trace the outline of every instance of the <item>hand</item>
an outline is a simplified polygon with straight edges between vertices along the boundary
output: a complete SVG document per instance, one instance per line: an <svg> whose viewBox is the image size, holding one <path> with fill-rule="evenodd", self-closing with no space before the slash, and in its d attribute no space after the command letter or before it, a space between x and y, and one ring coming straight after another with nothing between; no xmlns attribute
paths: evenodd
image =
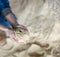
<svg viewBox="0 0 60 57"><path fill-rule="evenodd" d="M18 40L15 35L15 32L12 30L8 30L7 32L9 37L14 41L17 43L22 44L26 44L26 41L22 39Z"/></svg>
<svg viewBox="0 0 60 57"><path fill-rule="evenodd" d="M6 32L9 37L16 42L19 40L16 39L15 32L12 30L8 29Z"/></svg>
<svg viewBox="0 0 60 57"><path fill-rule="evenodd" d="M21 31L25 31L28 32L28 31L27 27L22 25L18 25L17 28L18 29Z"/></svg>

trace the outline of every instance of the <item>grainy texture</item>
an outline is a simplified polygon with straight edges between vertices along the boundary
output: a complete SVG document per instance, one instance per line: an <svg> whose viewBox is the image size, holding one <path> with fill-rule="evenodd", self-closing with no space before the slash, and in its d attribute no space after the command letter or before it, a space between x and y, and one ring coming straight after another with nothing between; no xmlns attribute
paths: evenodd
<svg viewBox="0 0 60 57"><path fill-rule="evenodd" d="M13 11L16 15L18 19L17 22L18 20L19 24L22 24L28 27L29 33L30 34L26 33L28 34L18 32L17 30L16 32L16 36L18 40L18 37L21 38L23 38L23 40L27 40L27 44L17 44L10 39L7 39L7 44L4 46L0 48L0 57L60 57L60 0L10 0L12 9Z"/></svg>

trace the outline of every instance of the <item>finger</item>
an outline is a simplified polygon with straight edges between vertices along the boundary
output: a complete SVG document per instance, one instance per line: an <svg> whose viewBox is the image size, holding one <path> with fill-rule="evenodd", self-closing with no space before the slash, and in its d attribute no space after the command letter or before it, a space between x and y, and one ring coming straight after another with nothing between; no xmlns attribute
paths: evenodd
<svg viewBox="0 0 60 57"><path fill-rule="evenodd" d="M22 30L27 31L28 31L27 27L22 25L20 25L18 26L16 27Z"/></svg>

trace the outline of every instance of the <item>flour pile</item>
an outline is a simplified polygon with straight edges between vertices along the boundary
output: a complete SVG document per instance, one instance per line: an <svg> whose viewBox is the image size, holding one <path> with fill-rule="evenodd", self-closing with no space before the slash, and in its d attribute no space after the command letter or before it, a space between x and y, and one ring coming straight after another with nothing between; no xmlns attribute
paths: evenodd
<svg viewBox="0 0 60 57"><path fill-rule="evenodd" d="M19 24L21 24L27 26L27 27L29 31L29 33L25 33L17 31L16 32L16 36L18 39L21 38L24 40L26 40L27 43L25 44L18 44L14 42L10 39L8 37L7 42L8 43L4 46L0 48L0 57L60 57L60 0L10 0L13 12L15 13L18 19L17 22L18 20Z"/></svg>

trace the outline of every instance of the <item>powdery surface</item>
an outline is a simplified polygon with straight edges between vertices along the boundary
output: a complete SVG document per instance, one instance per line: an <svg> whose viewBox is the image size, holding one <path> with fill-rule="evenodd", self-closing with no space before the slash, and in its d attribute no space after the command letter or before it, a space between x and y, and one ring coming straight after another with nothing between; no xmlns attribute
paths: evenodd
<svg viewBox="0 0 60 57"><path fill-rule="evenodd" d="M26 44L18 44L14 42L10 39L7 39L7 44L5 46L1 47L0 48L0 57L60 57L60 0L10 0L12 4L11 4L13 12L15 12L16 16L17 14L18 20L19 23L24 25L28 27L29 33L23 33L16 31L16 34L17 38L24 38L22 39L27 40L26 42L28 43Z"/></svg>

